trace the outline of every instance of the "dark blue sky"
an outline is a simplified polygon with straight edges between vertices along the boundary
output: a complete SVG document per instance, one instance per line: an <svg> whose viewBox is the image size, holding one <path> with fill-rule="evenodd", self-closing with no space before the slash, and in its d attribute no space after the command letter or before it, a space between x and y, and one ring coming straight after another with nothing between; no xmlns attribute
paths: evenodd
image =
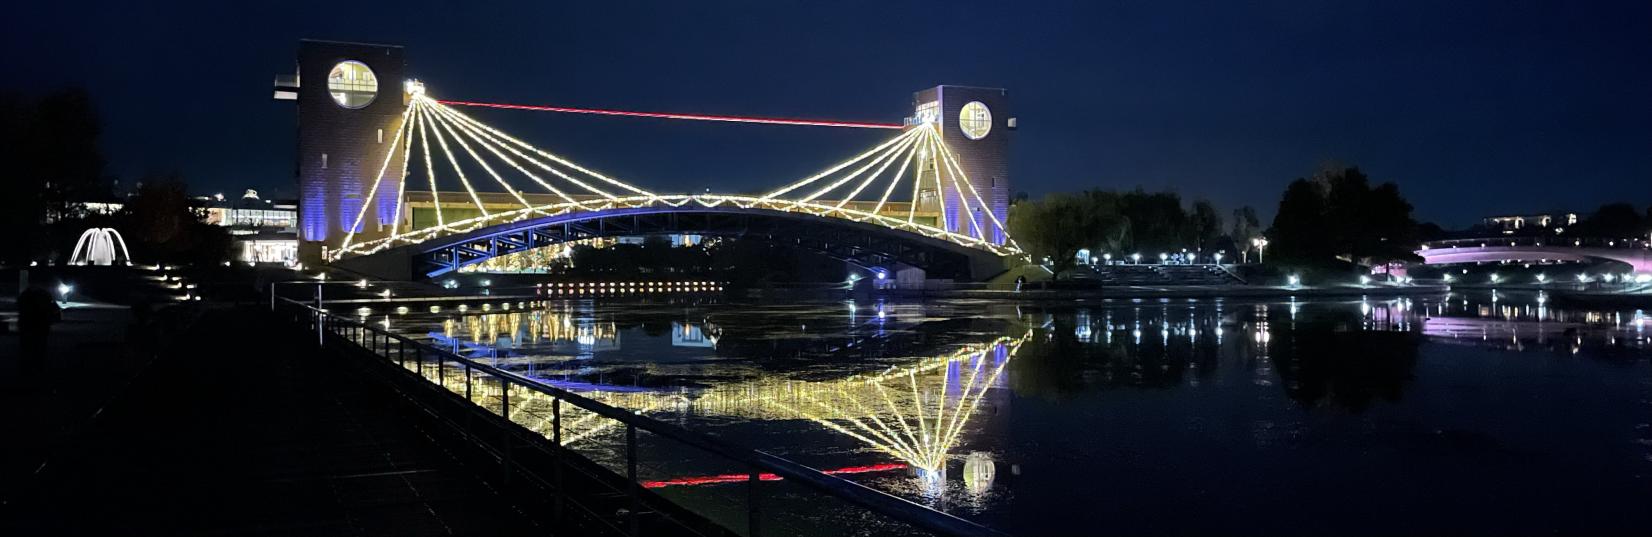
<svg viewBox="0 0 1652 537"><path fill-rule="evenodd" d="M578 4L408 1L396 3L287 1L96 5L38 2L12 8L0 28L2 86L31 92L74 83L90 89L103 111L111 173L130 179L148 171L180 171L203 192L251 187L292 195L293 109L270 98L272 76L292 72L297 39L304 37L405 44L413 73L444 98L651 110L897 121L909 112L911 91L940 83L1008 87L1021 127L1014 142L1013 189L1034 194L1091 187L1170 189L1229 208L1249 203L1270 217L1285 183L1329 161L1360 165L1377 179L1397 181L1423 218L1460 226L1485 213L1593 206L1607 200L1652 203L1652 2L918 2L582 2ZM754 191L806 175L879 140L888 132L583 117L483 110L477 117L585 164L659 191Z"/></svg>

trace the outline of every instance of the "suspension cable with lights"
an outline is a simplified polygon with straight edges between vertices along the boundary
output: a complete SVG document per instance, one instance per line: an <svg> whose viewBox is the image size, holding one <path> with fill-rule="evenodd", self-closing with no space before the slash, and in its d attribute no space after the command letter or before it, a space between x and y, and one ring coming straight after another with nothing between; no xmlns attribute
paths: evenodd
<svg viewBox="0 0 1652 537"><path fill-rule="evenodd" d="M1003 221L987 205L932 122L914 126L850 158L770 192L754 196L704 194L694 195L664 195L653 193L575 163L501 131L453 109L447 104L514 109L563 109L438 100L414 90L373 183L341 248L328 253L329 259L374 253L385 249L531 218L611 209L694 204L706 207L727 206L803 213L876 224L1003 255L1025 255L1010 237ZM401 224L410 161L420 151L437 225L403 232ZM388 237L358 242L354 238L380 188L395 188L397 224ZM469 199L476 216L450 218L446 215L432 145L436 146ZM900 125L600 111L616 115L761 122L767 123L896 128ZM511 202L488 203L464 168L480 169L502 188ZM489 162L501 163L528 179L527 185L513 184L507 170ZM910 181L910 196L903 209L893 197ZM388 176L395 154L404 156L398 176ZM548 196L557 201L536 200L531 196Z"/></svg>

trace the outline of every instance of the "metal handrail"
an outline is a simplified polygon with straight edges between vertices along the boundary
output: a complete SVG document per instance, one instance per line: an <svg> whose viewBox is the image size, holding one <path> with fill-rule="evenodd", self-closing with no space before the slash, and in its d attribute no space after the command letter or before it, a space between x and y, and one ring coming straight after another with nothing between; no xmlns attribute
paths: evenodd
<svg viewBox="0 0 1652 537"><path fill-rule="evenodd" d="M310 304L284 297L279 300L305 310L328 323L355 327L378 334L401 345L410 345L419 352L432 354L444 360L449 360L515 385L566 401L581 409L622 423L630 427L687 445L755 469L752 475L765 471L799 483L829 495L896 520L937 534L953 536L1002 536L1006 534L949 514L818 470L791 460L758 450L735 445L705 434L602 403L567 390L544 384L512 372L503 370L401 335L319 309Z"/></svg>

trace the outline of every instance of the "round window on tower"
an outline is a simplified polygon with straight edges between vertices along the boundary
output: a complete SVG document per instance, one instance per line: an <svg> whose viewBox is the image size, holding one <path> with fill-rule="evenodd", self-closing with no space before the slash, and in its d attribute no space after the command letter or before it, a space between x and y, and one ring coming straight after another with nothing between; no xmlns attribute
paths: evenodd
<svg viewBox="0 0 1652 537"><path fill-rule="evenodd" d="M978 101L971 101L962 107L959 114L959 126L965 136L972 140L979 140L987 136L992 126L992 116L987 106Z"/></svg>
<svg viewBox="0 0 1652 537"><path fill-rule="evenodd" d="M351 109L360 109L370 104L376 96L378 85L376 77L372 70L359 61L350 60L337 63L328 75L328 89L334 101L340 106Z"/></svg>

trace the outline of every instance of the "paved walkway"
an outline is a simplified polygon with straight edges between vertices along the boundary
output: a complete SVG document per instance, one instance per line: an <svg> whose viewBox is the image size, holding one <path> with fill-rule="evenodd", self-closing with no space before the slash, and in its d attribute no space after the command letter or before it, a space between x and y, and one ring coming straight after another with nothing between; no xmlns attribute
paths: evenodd
<svg viewBox="0 0 1652 537"><path fill-rule="evenodd" d="M339 368L307 350L301 336L258 328L266 321L257 311L207 307L130 385L80 432L52 445L23 477L0 486L0 534L285 535L443 535L548 534L535 512L497 492L479 472L425 431L393 393L349 367ZM101 394L63 384L59 393ZM18 467L20 453L8 453L7 467ZM75 368L99 367L83 361Z"/></svg>
<svg viewBox="0 0 1652 537"><path fill-rule="evenodd" d="M112 400L122 393L149 361L149 356L138 351L139 345L128 339L127 334L132 322L129 310L124 307L103 305L83 306L65 308L62 321L53 326L43 373L35 378L21 378L18 360L19 340L14 328L0 335L0 418L6 425L5 441L0 442L0 501L4 501L15 488L28 480L47 460L47 454L61 446L76 442ZM0 319L11 325L16 312L9 300L0 301Z"/></svg>

